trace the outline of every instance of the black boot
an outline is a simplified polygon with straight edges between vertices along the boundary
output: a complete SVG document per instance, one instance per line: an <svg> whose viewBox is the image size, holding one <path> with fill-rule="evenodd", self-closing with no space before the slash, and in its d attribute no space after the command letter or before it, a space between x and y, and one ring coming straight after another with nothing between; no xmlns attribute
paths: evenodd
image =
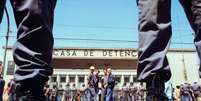
<svg viewBox="0 0 201 101"><path fill-rule="evenodd" d="M46 101L46 99L44 95L43 88L44 90L44 82L19 82L21 83L16 83L16 91L15 89L16 97L17 101Z"/></svg>
<svg viewBox="0 0 201 101"><path fill-rule="evenodd" d="M153 78L150 79L150 81L148 81L146 87L147 85L147 96L146 101L168 101L168 99L165 94L165 92L164 94L165 84L163 80L162 81L159 75L154 75Z"/></svg>
<svg viewBox="0 0 201 101"><path fill-rule="evenodd" d="M46 99L44 95L36 95L34 94L30 91L24 91L22 95L18 97L18 101L46 101Z"/></svg>

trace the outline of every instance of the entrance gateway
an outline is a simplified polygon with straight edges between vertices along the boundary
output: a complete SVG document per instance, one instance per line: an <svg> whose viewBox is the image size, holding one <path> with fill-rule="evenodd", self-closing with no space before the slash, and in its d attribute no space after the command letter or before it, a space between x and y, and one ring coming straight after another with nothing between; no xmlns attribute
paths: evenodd
<svg viewBox="0 0 201 101"><path fill-rule="evenodd" d="M79 88L81 84L86 84L87 75L89 74L89 66L93 65L101 71L100 75L103 75L102 70L102 68L106 65L111 65L113 70L113 74L116 76L118 83L119 86L121 86L125 83L129 84L130 82L134 82L136 81L136 77L137 71L136 73L137 65L137 49L131 48L95 48L71 48L67 47L69 48L54 48L53 57L53 61L54 73L52 77L50 77L49 83L53 84L64 85L68 82L71 84L75 84ZM169 49L168 52L167 57L170 64L171 68L172 75L171 80L173 87L182 83L189 82L187 83L192 83L195 81L201 82L201 80L198 75L199 63L195 49ZM7 50L6 63L5 61L4 77L5 81L9 82L8 81L13 78L14 71L17 66L15 64L13 60L12 49L10 46ZM187 80L186 82L186 78L187 76Z"/></svg>
<svg viewBox="0 0 201 101"><path fill-rule="evenodd" d="M92 65L96 67L96 69L100 70L100 76L104 76L102 70L106 65L110 65L113 69L113 73L116 77L119 86L123 85L125 83L129 84L131 82L136 82L136 77L137 57L137 51L133 49L98 49L92 48L94 49L82 48L74 48L68 49L70 48L67 49L55 49L53 53L53 58L54 74L50 79L49 83L51 84L55 84L65 86L66 83L70 83L71 87L74 83L78 89L83 84L87 85L87 77L89 73L89 67Z"/></svg>

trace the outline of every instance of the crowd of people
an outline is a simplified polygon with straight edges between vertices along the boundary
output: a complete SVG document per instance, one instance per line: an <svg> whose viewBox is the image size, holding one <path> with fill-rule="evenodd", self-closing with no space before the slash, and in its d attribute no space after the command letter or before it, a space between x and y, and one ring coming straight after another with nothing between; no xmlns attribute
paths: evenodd
<svg viewBox="0 0 201 101"><path fill-rule="evenodd" d="M197 83L199 82L195 82L192 84L188 83L180 84L182 85L177 85L175 89L174 90L174 94L173 92L174 98L175 100L173 101L201 101L201 86Z"/></svg>
<svg viewBox="0 0 201 101"><path fill-rule="evenodd" d="M75 88L75 84L73 84L73 88L72 86L71 88L68 82L65 86L66 87L58 87L55 85L52 87L51 87L48 85L46 85L44 90L47 101L107 101L106 99L104 100L103 98L104 96L101 88L100 87L95 95L96 97L97 98L92 100L90 97L91 97L91 92L89 88L84 86L86 85L84 83L80 89ZM121 87L115 86L113 91L112 100L109 101L145 101L145 89L140 88L136 85L137 86L131 85L134 83L130 83L132 84L128 86L125 85Z"/></svg>
<svg viewBox="0 0 201 101"><path fill-rule="evenodd" d="M132 82L128 83L124 83L124 84L120 86L116 81L115 77L112 75L112 71L111 67L107 67L103 69L104 75L105 76L100 77L99 73L101 72L97 70L96 70L94 66L90 66L90 72L87 79L87 86L86 84L82 84L78 89L75 83L66 83L65 85L47 84L44 86L44 90L43 92L46 99L46 101L146 101L147 94L147 90L143 83L134 83ZM164 91L166 95L169 100L167 101L201 101L201 85L197 82L191 83L193 84L187 83L183 83L185 84L178 85L174 88L172 87L171 82L167 82L165 86L165 91ZM3 101L17 101L18 98L17 93L19 94L18 89L17 91L19 84L18 86L13 79L8 83L7 83L5 87L1 86ZM4 83L2 78L1 83L2 85L5 84L5 80Z"/></svg>
<svg viewBox="0 0 201 101"><path fill-rule="evenodd" d="M70 83L66 83L65 85L47 84L44 87L44 95L47 101L141 101L145 100L145 88L140 83L136 84L132 82L128 84L129 83L125 83L121 86L120 87L116 81L114 74L113 76L111 67L107 67L103 69L104 76L100 77L102 76L99 75L100 71L96 70L94 66L90 66L90 72L87 79L87 85L82 83L81 87L77 88L76 84ZM6 85L2 91L3 91L3 97L4 101L17 101L18 97L16 94L18 93L19 95L18 89L17 91L19 85L17 85L13 79L8 83Z"/></svg>

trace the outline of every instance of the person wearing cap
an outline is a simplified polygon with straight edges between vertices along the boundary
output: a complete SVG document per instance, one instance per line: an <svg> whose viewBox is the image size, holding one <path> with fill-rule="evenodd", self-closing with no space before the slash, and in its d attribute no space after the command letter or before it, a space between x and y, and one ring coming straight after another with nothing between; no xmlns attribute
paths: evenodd
<svg viewBox="0 0 201 101"><path fill-rule="evenodd" d="M86 101L86 97L85 92L86 88L85 84L82 84L81 89L80 87L81 97L81 101ZM67 101L68 101L68 100L67 99Z"/></svg>
<svg viewBox="0 0 201 101"><path fill-rule="evenodd" d="M71 97L70 94L71 92L70 85L71 84L67 83L64 90L63 94L64 98L63 96L64 100L65 101L69 101Z"/></svg>
<svg viewBox="0 0 201 101"><path fill-rule="evenodd" d="M86 100L89 101L96 101L97 99L96 85L98 84L98 80L97 75L93 72L95 71L95 67L94 66L90 66L89 70L90 68L90 73L87 79L88 83L88 88L90 92L89 96L90 94L90 97Z"/></svg>
<svg viewBox="0 0 201 101"><path fill-rule="evenodd" d="M122 95L122 101L127 100L128 87L126 83L124 81L122 88L122 92L123 90Z"/></svg>
<svg viewBox="0 0 201 101"><path fill-rule="evenodd" d="M133 82L130 82L129 87L128 85L129 94L129 98L128 96L129 101L134 101L135 99L134 98L134 94L136 91L137 90L136 87L135 87Z"/></svg>
<svg viewBox="0 0 201 101"><path fill-rule="evenodd" d="M71 93L71 97L72 101L75 101L76 97L77 90L76 85L75 83L72 84Z"/></svg>
<svg viewBox="0 0 201 101"><path fill-rule="evenodd" d="M201 99L201 87L199 83L198 82L194 82L192 85L192 89L194 96L195 101L200 101Z"/></svg>
<svg viewBox="0 0 201 101"><path fill-rule="evenodd" d="M180 87L181 93L181 101L192 101L191 93L189 84L187 83L185 83L180 86L181 88Z"/></svg>

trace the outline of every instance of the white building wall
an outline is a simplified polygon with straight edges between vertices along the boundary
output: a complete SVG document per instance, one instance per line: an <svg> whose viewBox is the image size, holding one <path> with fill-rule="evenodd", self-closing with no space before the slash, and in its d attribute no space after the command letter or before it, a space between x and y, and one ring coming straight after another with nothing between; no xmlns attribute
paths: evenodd
<svg viewBox="0 0 201 101"><path fill-rule="evenodd" d="M198 64L196 60L197 54L194 52L183 52L185 53L177 52L168 52L169 53L167 55L168 59L171 69L172 74L171 81L173 84L173 86L175 86L182 83L187 82L191 83L195 81L199 81L198 70L197 64ZM186 70L187 80L186 82L184 76L184 74L185 76L184 71L184 66ZM184 57L184 63L183 60L183 55Z"/></svg>
<svg viewBox="0 0 201 101"><path fill-rule="evenodd" d="M182 59L183 57L181 52L170 51L167 55L170 65L172 73L172 76L171 81L173 84L173 86L186 82L184 78L184 74L183 71L184 71ZM188 80L187 82L191 83L195 81L200 81L198 74L198 65L197 56L196 52L192 52L192 51L190 52L184 52L185 66L186 67L187 79ZM67 74L66 77L67 77L72 74L75 75L83 75L87 76L89 72L88 70L83 70L77 69L71 70L63 69L56 69L54 72L54 74ZM6 75L7 71L8 60L9 61L13 61L12 51L10 50L7 51L7 56L6 60L7 60L5 65L6 67L4 70L4 78L6 81L10 81L9 80L14 77L11 75ZM131 75L136 76L136 70L114 70L113 73L115 75L120 75L122 76L122 80L121 85L123 84L123 76L126 75ZM66 78L69 82L69 78ZM130 80L132 81L131 78ZM86 82L85 83L86 85Z"/></svg>
<svg viewBox="0 0 201 101"><path fill-rule="evenodd" d="M87 78L90 71L86 69L81 69L83 70L79 69L54 69L54 71L53 75L57 76L57 81L59 81L59 75L66 75L67 77L72 76L78 77L79 75L83 75L85 77L85 81L84 84L87 85ZM123 76L129 75L127 76L134 77L136 74L136 70L113 70L112 73L114 75L118 75L122 77L122 79L125 77ZM81 85L82 84L77 83L80 81L76 81L79 79L77 78L74 83L77 85L75 86L79 88ZM123 81L125 80L120 80L122 81L117 85L122 86L124 82ZM60 84L64 86L66 85L66 83L62 83L58 82L57 83L59 86ZM104 75L101 69L100 71L100 75ZM130 78L130 79L130 81L134 81L132 80L131 79L133 79L134 78ZM69 80L66 80L66 82L69 82ZM71 86L73 83L70 83Z"/></svg>

